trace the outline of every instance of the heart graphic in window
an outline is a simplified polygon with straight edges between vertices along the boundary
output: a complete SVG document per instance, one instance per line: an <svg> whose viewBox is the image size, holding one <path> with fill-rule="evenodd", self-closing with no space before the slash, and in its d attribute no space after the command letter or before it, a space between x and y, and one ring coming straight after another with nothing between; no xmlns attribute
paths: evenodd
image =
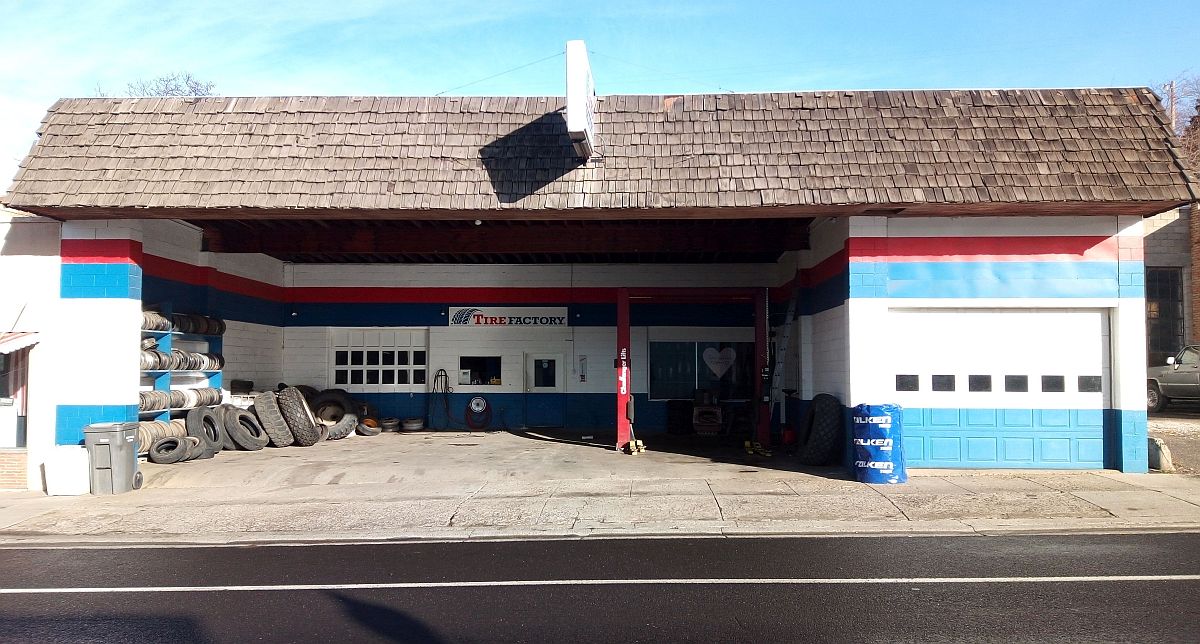
<svg viewBox="0 0 1200 644"><path fill-rule="evenodd" d="M733 365L736 359L736 351L732 348L726 348L720 351L713 348L708 348L703 352L702 356L705 363L717 378L721 378Z"/></svg>

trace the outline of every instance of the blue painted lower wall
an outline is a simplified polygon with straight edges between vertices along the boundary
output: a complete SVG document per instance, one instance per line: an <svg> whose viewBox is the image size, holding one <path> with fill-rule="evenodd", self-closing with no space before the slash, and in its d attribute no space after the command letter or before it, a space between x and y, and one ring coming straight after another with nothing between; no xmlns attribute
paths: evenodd
<svg viewBox="0 0 1200 644"><path fill-rule="evenodd" d="M426 418L431 429L466 429L467 404L474 396L483 396L491 407L491 419L486 429L516 429L525 426L554 426L579 431L614 429L616 420L616 401L613 393L534 394L512 393L452 393L446 396L418 393L357 394L352 392L353 397L371 404L381 417ZM666 402L650 401L645 394L636 394L636 431L660 432L666 429Z"/></svg>
<svg viewBox="0 0 1200 644"><path fill-rule="evenodd" d="M83 430L87 425L104 422L129 422L138 420L138 405L57 405L56 413L55 444L60 445L77 445L82 444L84 439Z"/></svg>

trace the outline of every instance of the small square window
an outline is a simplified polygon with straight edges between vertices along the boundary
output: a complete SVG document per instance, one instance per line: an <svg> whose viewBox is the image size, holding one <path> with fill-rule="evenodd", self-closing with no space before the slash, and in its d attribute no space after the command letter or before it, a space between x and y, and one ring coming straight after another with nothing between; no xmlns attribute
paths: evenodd
<svg viewBox="0 0 1200 644"><path fill-rule="evenodd" d="M345 366L349 364L349 351L340 350L335 352L335 366Z"/></svg>
<svg viewBox="0 0 1200 644"><path fill-rule="evenodd" d="M919 391L919 376L915 375L896 375L896 391Z"/></svg>
<svg viewBox="0 0 1200 644"><path fill-rule="evenodd" d="M1078 391L1082 393L1097 393L1102 392L1102 376L1078 376Z"/></svg>
<svg viewBox="0 0 1200 644"><path fill-rule="evenodd" d="M932 391L955 391L955 375L932 375Z"/></svg>
<svg viewBox="0 0 1200 644"><path fill-rule="evenodd" d="M422 366L426 365L426 351L413 351L412 356L412 365Z"/></svg>
<svg viewBox="0 0 1200 644"><path fill-rule="evenodd" d="M389 369L381 371L382 384L387 385L395 384L395 372Z"/></svg>
<svg viewBox="0 0 1200 644"><path fill-rule="evenodd" d="M1004 379L1006 392L1028 392L1028 376L1024 375L1006 375Z"/></svg>
<svg viewBox="0 0 1200 644"><path fill-rule="evenodd" d="M340 385L348 384L348 374L347 370L343 369L339 369L335 371L335 376L334 380L335 384L342 384Z"/></svg>
<svg viewBox="0 0 1200 644"><path fill-rule="evenodd" d="M414 369L412 372L412 383L415 384L422 384L422 385L426 383L426 371L423 369Z"/></svg>
<svg viewBox="0 0 1200 644"><path fill-rule="evenodd" d="M404 366L409 364L409 355L407 351L396 351L396 366Z"/></svg>
<svg viewBox="0 0 1200 644"><path fill-rule="evenodd" d="M359 366L363 365L364 359L364 351L351 351L351 366Z"/></svg>
<svg viewBox="0 0 1200 644"><path fill-rule="evenodd" d="M988 392L992 391L992 376L988 375L969 375L968 380L968 387L970 392Z"/></svg>
<svg viewBox="0 0 1200 644"><path fill-rule="evenodd" d="M1041 378L1041 392L1065 392L1065 380L1064 376L1058 375L1043 375Z"/></svg>
<svg viewBox="0 0 1200 644"><path fill-rule="evenodd" d="M395 364L395 352L391 351L385 351L381 353L381 364L384 366L391 366Z"/></svg>
<svg viewBox="0 0 1200 644"><path fill-rule="evenodd" d="M396 370L396 380L397 384L409 384L409 372L406 370Z"/></svg>
<svg viewBox="0 0 1200 644"><path fill-rule="evenodd" d="M374 369L370 369L365 372L366 378L366 384L374 385L379 383L379 370Z"/></svg>
<svg viewBox="0 0 1200 644"><path fill-rule="evenodd" d="M359 370L354 370L350 372L351 380L350 384L363 384L363 371Z"/></svg>
<svg viewBox="0 0 1200 644"><path fill-rule="evenodd" d="M380 364L380 351L367 351L366 354L366 364L370 366L376 366Z"/></svg>

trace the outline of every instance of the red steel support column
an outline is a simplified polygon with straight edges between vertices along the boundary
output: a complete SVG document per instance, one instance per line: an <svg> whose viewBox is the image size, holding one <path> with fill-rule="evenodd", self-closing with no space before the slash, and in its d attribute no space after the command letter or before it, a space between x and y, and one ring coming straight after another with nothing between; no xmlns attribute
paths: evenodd
<svg viewBox="0 0 1200 644"><path fill-rule="evenodd" d="M630 332L629 293L627 288L618 288L617 293L617 310L616 383L616 410L617 432L616 449L623 450L631 440L631 426L626 414L627 406L632 394L630 359Z"/></svg>
<svg viewBox="0 0 1200 644"><path fill-rule="evenodd" d="M770 384L768 335L769 323L768 299L769 292L766 288L755 295L755 366L757 373L755 389L757 416L756 440L766 448L770 442L771 411L769 402L770 396L768 389Z"/></svg>

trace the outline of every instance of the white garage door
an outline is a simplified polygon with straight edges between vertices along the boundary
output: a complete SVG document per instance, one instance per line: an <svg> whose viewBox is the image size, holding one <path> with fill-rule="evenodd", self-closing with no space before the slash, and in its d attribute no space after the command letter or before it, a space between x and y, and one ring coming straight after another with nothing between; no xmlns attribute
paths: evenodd
<svg viewBox="0 0 1200 644"><path fill-rule="evenodd" d="M887 319L892 353L887 362L894 366L896 401L905 407L905 454L910 465L940 467L1102 467L1104 410L1110 406L1109 320L1105 310L987 309L893 309Z"/></svg>

